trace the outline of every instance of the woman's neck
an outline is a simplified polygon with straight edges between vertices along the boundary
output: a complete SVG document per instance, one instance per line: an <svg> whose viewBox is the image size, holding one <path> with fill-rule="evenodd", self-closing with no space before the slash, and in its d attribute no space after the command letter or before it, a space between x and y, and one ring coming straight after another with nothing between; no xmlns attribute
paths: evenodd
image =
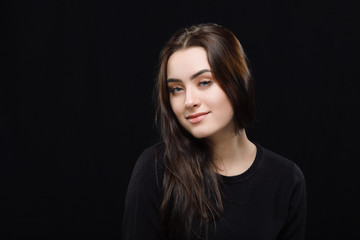
<svg viewBox="0 0 360 240"><path fill-rule="evenodd" d="M232 176L241 174L247 170L250 167L254 160L256 155L256 146L251 142L247 138L245 130L241 129L237 134L234 133L220 139L213 139L212 141L214 149L213 150L213 160L217 168L216 172L222 175L228 176Z"/></svg>

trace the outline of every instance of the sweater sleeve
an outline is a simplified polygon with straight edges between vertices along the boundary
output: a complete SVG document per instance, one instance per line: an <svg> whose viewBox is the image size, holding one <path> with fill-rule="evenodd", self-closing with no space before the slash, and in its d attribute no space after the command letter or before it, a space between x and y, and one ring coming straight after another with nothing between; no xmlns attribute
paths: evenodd
<svg viewBox="0 0 360 240"><path fill-rule="evenodd" d="M288 212L288 216L284 226L281 232L278 239L283 240L305 240L306 216L306 191L305 178L299 167L294 164L294 185L292 193L290 198L290 202Z"/></svg>
<svg viewBox="0 0 360 240"><path fill-rule="evenodd" d="M159 206L159 192L156 177L154 153L153 147L144 151L136 162L129 184L125 200L125 206L122 230L122 236L124 240L151 239L159 239L159 216L158 212Z"/></svg>

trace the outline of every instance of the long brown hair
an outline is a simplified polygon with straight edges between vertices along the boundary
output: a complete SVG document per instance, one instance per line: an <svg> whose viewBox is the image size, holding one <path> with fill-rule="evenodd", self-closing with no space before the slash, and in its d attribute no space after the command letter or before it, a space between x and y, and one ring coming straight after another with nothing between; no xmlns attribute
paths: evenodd
<svg viewBox="0 0 360 240"><path fill-rule="evenodd" d="M165 170L162 187L163 193L160 209L161 225L171 239L184 239L192 236L207 236L209 223L214 222L223 213L223 207L219 185L219 181L212 159L212 147L205 139L196 139L181 126L172 110L169 99L169 93L167 85L167 65L169 57L176 51L192 47L203 47L207 53L208 61L214 77L227 96L234 110L234 123L236 131L248 127L254 119L254 98L253 83L245 54L239 42L232 32L226 28L216 24L201 24L181 29L175 33L165 45L160 55L159 68L156 86L157 104L157 119L165 148L163 157L164 157Z"/></svg>

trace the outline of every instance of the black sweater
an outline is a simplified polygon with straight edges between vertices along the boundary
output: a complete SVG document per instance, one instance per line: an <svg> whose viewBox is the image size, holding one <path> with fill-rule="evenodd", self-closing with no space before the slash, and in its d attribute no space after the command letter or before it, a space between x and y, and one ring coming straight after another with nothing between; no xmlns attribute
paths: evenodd
<svg viewBox="0 0 360 240"><path fill-rule="evenodd" d="M223 215L216 223L216 231L209 233L209 239L227 239L262 240L281 239L292 240L305 238L306 198L305 180L301 171L295 163L256 144L257 150L256 158L250 168L240 175L228 177L221 176L223 181L220 185L223 194L222 198L224 209ZM155 163L155 145L145 150L139 158L135 166L129 185L125 201L125 211L123 221L123 240L138 239L160 239L159 224L159 213L161 185L164 173L163 162Z"/></svg>

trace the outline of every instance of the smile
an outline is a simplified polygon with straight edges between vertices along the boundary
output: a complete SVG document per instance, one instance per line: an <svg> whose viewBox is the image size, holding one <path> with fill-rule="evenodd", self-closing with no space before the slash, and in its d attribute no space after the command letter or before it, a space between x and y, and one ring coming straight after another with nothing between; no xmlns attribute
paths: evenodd
<svg viewBox="0 0 360 240"><path fill-rule="evenodd" d="M203 113L199 113L187 116L186 118L189 122L194 124L195 123L201 122L207 115L210 112L201 112Z"/></svg>

